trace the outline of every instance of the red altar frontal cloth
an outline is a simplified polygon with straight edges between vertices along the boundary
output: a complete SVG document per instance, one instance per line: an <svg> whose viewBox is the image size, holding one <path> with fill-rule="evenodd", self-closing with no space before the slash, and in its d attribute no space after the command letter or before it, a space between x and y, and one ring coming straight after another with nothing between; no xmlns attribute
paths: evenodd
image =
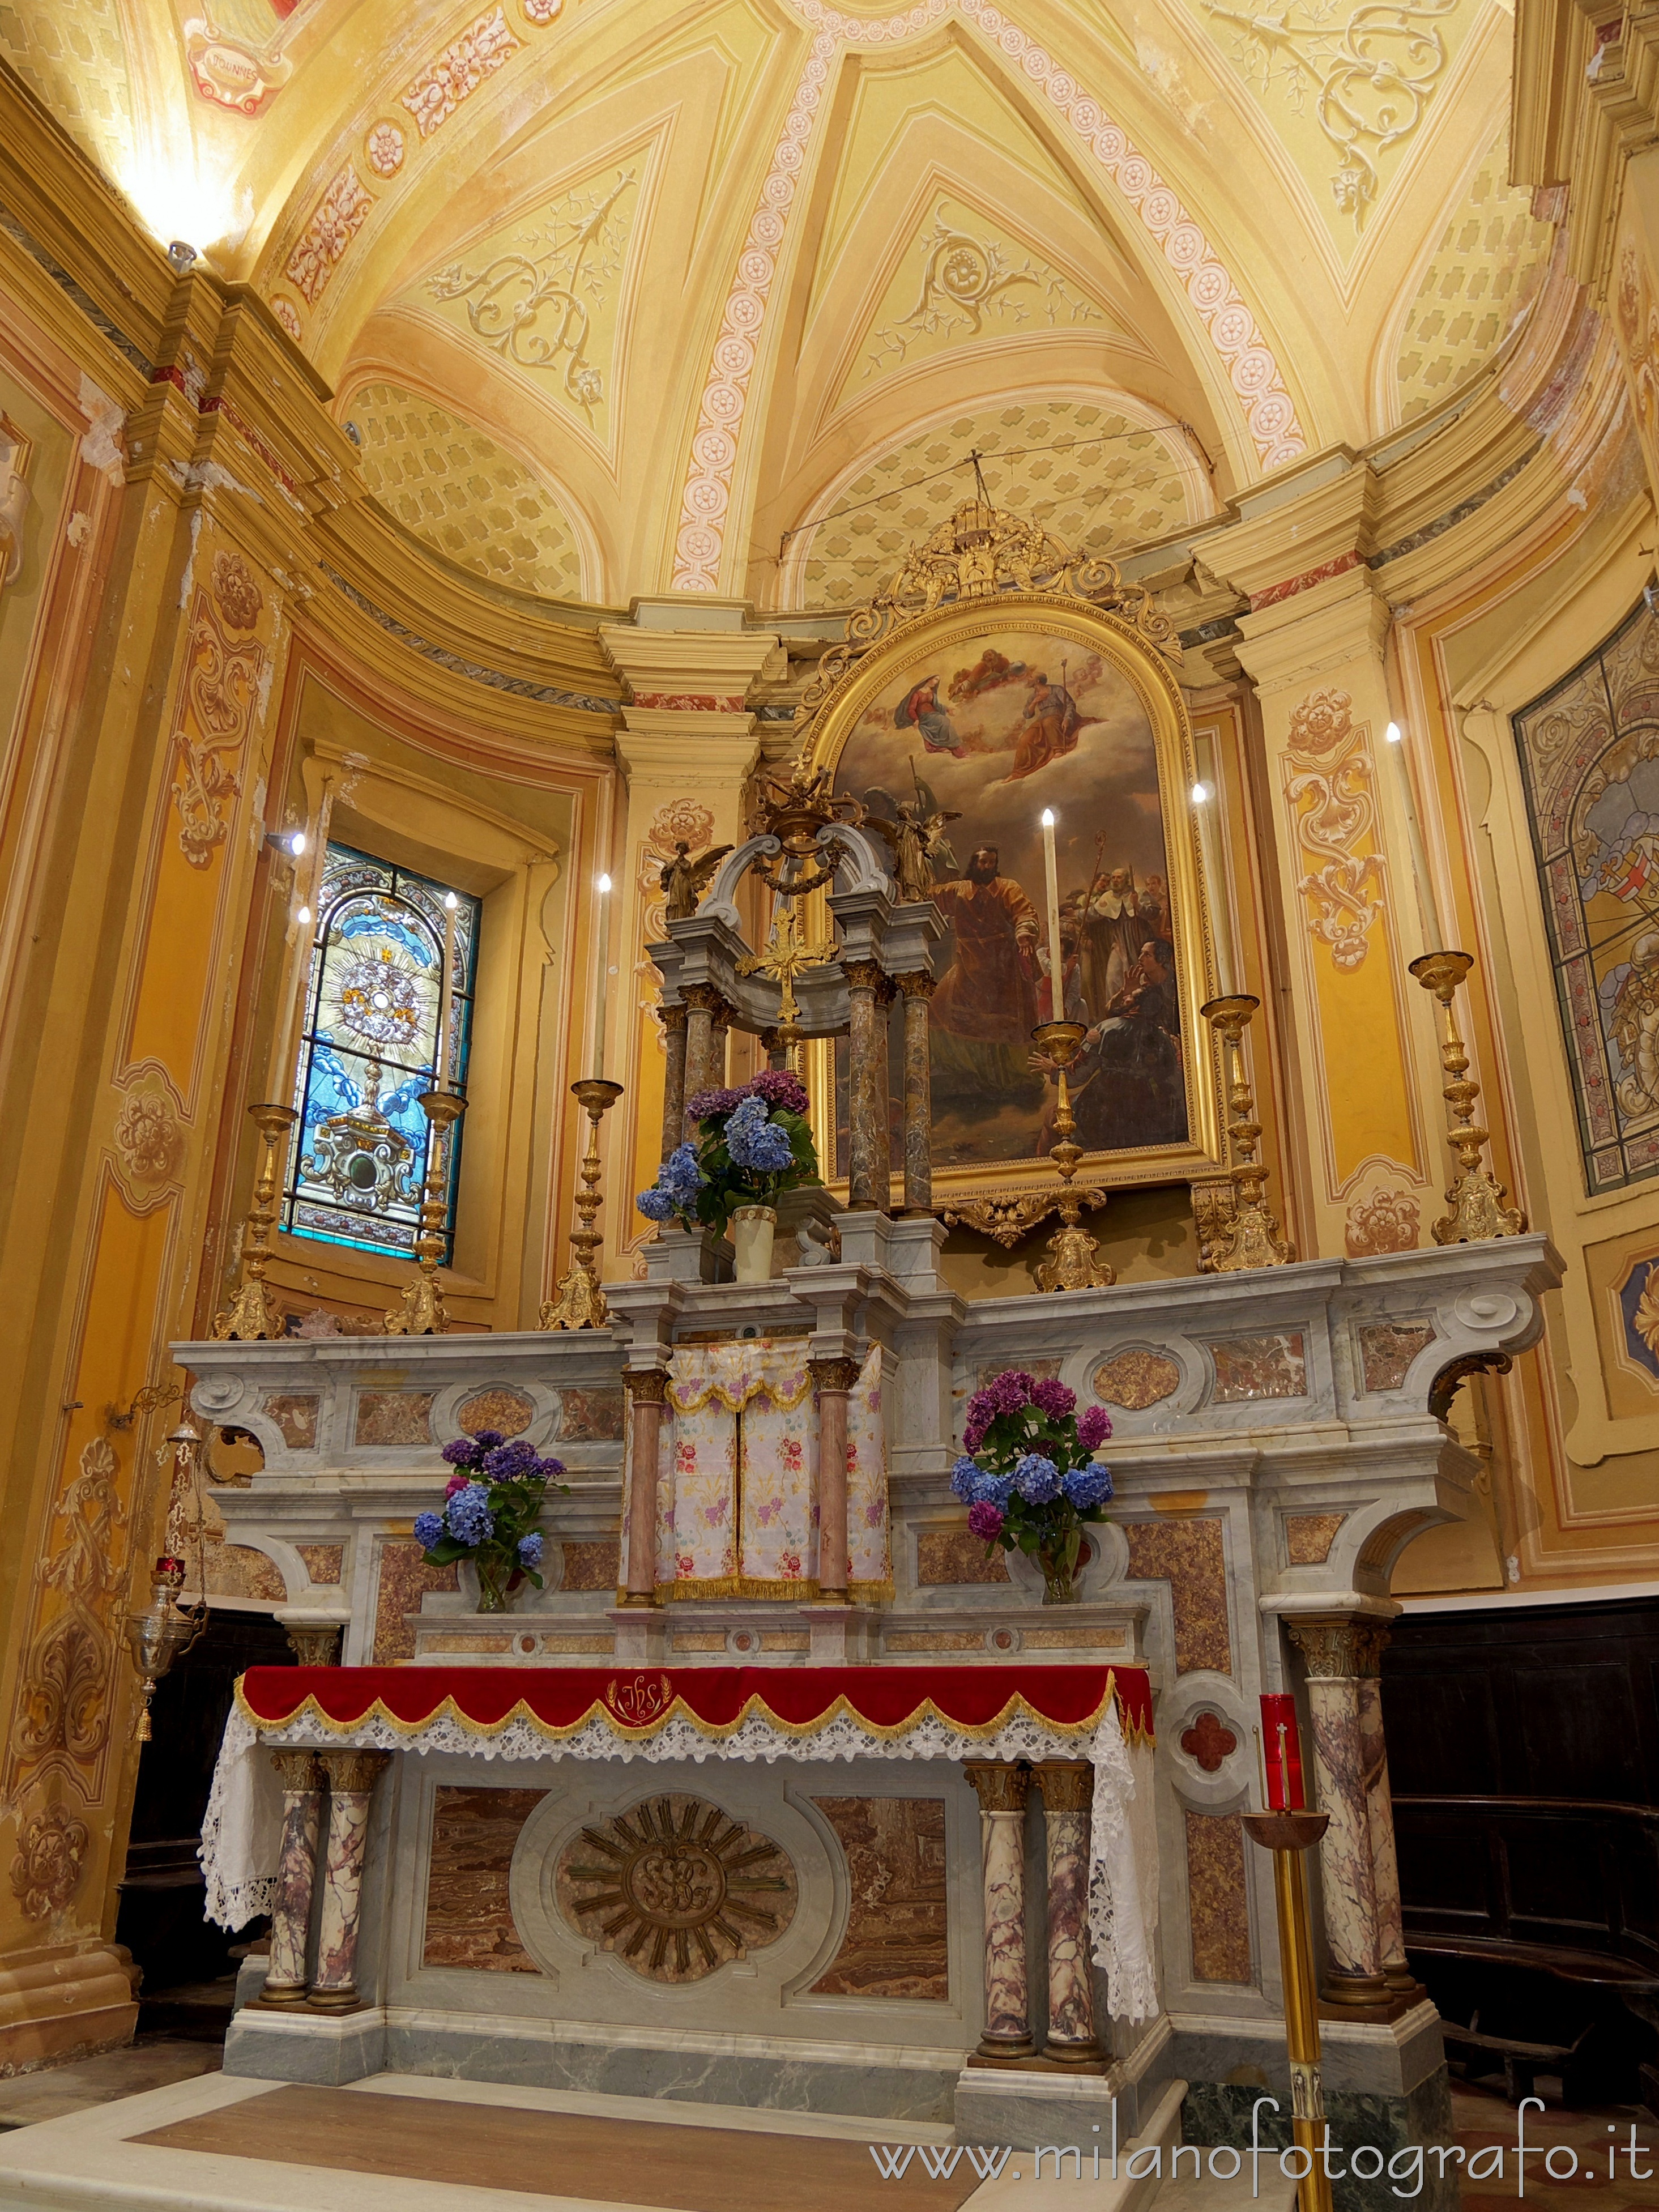
<svg viewBox="0 0 1659 2212"><path fill-rule="evenodd" d="M307 1712L343 1733L377 1718L410 1735L446 1716L482 1734L526 1718L552 1736L573 1734L597 1717L623 1736L645 1738L678 1718L714 1737L732 1733L753 1715L786 1733L809 1735L845 1714L874 1734L899 1735L933 1718L963 1734L989 1735L1027 1713L1050 1728L1087 1739L1115 1701L1125 1740L1152 1741L1152 1709L1150 1680L1141 1668L1012 1663L965 1667L742 1668L252 1668L240 1679L237 1704L258 1728L277 1729Z"/></svg>

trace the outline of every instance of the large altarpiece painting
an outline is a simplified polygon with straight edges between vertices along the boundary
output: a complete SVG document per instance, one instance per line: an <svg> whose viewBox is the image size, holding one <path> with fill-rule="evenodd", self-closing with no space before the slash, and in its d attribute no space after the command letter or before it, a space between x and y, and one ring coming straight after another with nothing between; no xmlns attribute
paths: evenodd
<svg viewBox="0 0 1659 2212"><path fill-rule="evenodd" d="M933 860L933 898L949 929L930 1013L935 1200L948 1209L977 1190L996 1194L1035 1185L1054 1139L1055 1085L1035 1062L1031 1030L1057 1011L1089 1029L1071 1085L1086 1181L1100 1185L1175 1180L1212 1172L1218 1148L1210 1045L1196 1011L1212 990L1189 805L1193 746L1182 695L1168 663L1122 616L1056 594L1003 592L905 621L839 685L813 736L812 763L833 769L836 794L891 820L903 804L945 821ZM1055 813L1063 982L1060 1010L1049 974L1041 813ZM834 1175L846 1175L845 1072L837 1126L824 1128ZM895 1023L892 1094L896 1118L903 1092Z"/></svg>
<svg viewBox="0 0 1659 2212"><path fill-rule="evenodd" d="M1591 1194L1620 1187L1659 1171L1659 621L1643 605L1580 666L1513 718L1535 852L1565 1042L1576 1095L1587 1184Z"/></svg>

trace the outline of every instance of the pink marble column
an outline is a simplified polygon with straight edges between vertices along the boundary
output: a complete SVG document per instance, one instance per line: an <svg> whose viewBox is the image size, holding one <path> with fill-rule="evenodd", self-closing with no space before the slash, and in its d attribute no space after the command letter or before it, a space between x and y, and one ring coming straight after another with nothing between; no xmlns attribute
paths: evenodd
<svg viewBox="0 0 1659 2212"><path fill-rule="evenodd" d="M318 1756L330 1783L330 1808L316 1975L308 2001L312 2008L331 2011L350 2010L361 2002L354 1978L360 1923L363 1865L372 1791L390 1754L371 1749L324 1750Z"/></svg>
<svg viewBox="0 0 1659 2212"><path fill-rule="evenodd" d="M307 1749L282 1749L270 1754L283 1788L283 1820L271 1921L269 1966L258 2002L285 2009L304 2004L307 1986L307 1951L324 1777L314 1753Z"/></svg>
<svg viewBox="0 0 1659 2212"><path fill-rule="evenodd" d="M653 1607L656 1602L656 1555L660 1434L669 1376L663 1369L624 1370L623 1378L629 1405L628 1520L627 1556L623 1565L624 1588L619 1602L625 1607Z"/></svg>
<svg viewBox="0 0 1659 2212"><path fill-rule="evenodd" d="M658 1011L665 1032L665 1061L661 1144L665 1160L678 1146L684 1136L684 1106L686 1092L687 1032L688 1008L683 1004L663 1005Z"/></svg>
<svg viewBox="0 0 1659 2212"><path fill-rule="evenodd" d="M856 1382L860 1364L853 1358L813 1358L810 1364L817 1392L819 1431L818 1465L818 1596L830 1602L846 1601L848 1595L848 1550L847 1473L848 1394Z"/></svg>
<svg viewBox="0 0 1659 2212"><path fill-rule="evenodd" d="M906 1214L925 1214L932 1212L931 1152L931 1078L928 1004L934 988L933 977L925 971L901 974L896 980L903 998L904 1126L903 1159L904 1192L903 1208Z"/></svg>
<svg viewBox="0 0 1659 2212"><path fill-rule="evenodd" d="M1327 2003L1372 2012L1391 2001L1383 1974L1371 1826L1360 1716L1360 1674L1373 1626L1368 1622L1346 1618L1335 1620L1299 1620L1287 1623L1289 1635L1305 1659L1318 1808L1330 1817L1320 1846L1323 1916L1328 1959L1322 1998Z"/></svg>
<svg viewBox="0 0 1659 2212"><path fill-rule="evenodd" d="M1376 1905L1381 1972L1390 1991L1414 2000L1424 1992L1407 1959L1379 1674L1381 1658L1389 1632L1379 1624L1371 1632L1364 1671L1358 1680L1358 1723L1364 1775Z"/></svg>
<svg viewBox="0 0 1659 2212"><path fill-rule="evenodd" d="M1086 1763L1044 1761L1036 1769L1042 1796L1047 1843L1048 2018L1044 2055L1052 2061L1079 2064L1097 2063L1102 2056L1094 2026L1092 1979L1088 1921L1089 1856L1093 1769Z"/></svg>
<svg viewBox="0 0 1659 2212"><path fill-rule="evenodd" d="M985 2027L975 2056L988 2060L1026 2057L1032 2053L1024 1919L1024 1822L1030 1775L1025 1768L994 1762L969 1761L963 1769L979 1799L981 1818L985 1947Z"/></svg>

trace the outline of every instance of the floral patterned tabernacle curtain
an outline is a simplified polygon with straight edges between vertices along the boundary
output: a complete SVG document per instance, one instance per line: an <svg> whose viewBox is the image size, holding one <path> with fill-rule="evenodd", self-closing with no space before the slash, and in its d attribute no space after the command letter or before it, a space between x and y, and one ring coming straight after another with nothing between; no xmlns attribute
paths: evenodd
<svg viewBox="0 0 1659 2212"><path fill-rule="evenodd" d="M661 1425L658 1489L657 1586L665 1601L739 1595L782 1601L817 1595L819 1432L817 1400L804 1344L757 1340L680 1349L670 1357L666 1418ZM872 1599L892 1595L880 1348L872 1347L849 1397L848 1419L848 1585L853 1596Z"/></svg>

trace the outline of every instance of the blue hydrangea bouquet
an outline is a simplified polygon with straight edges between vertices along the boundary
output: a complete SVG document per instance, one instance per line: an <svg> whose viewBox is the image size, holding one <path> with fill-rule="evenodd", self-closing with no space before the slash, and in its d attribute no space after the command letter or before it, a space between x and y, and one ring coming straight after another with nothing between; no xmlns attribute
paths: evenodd
<svg viewBox="0 0 1659 2212"><path fill-rule="evenodd" d="M542 1458L532 1445L488 1430L456 1439L443 1448L442 1456L452 1468L443 1510L416 1515L412 1527L428 1564L443 1565L470 1559L477 1570L481 1612L505 1612L517 1587L526 1581L541 1589L544 1538L536 1524L549 1487L568 1493L569 1486L556 1480L566 1470L557 1458Z"/></svg>
<svg viewBox="0 0 1659 2212"><path fill-rule="evenodd" d="M1092 1456L1111 1434L1111 1421L1103 1407L1094 1405L1078 1415L1076 1393L1054 1378L1037 1379L1017 1369L1000 1373L968 1401L963 1454L954 1462L951 1479L953 1492L969 1506L969 1528L987 1542L987 1552L1018 1549L1036 1560L1044 1576L1044 1603L1075 1602L1083 1523L1100 1522L1115 1488L1110 1471Z"/></svg>
<svg viewBox="0 0 1659 2212"><path fill-rule="evenodd" d="M815 1149L808 1121L809 1097L799 1078L787 1070L768 1070L740 1086L702 1091L686 1101L686 1114L699 1127L696 1141L682 1143L662 1164L657 1183L635 1199L639 1212L657 1223L677 1219L688 1229L704 1226L723 1235L733 1212L743 1206L773 1206L782 1191L819 1181Z"/></svg>

